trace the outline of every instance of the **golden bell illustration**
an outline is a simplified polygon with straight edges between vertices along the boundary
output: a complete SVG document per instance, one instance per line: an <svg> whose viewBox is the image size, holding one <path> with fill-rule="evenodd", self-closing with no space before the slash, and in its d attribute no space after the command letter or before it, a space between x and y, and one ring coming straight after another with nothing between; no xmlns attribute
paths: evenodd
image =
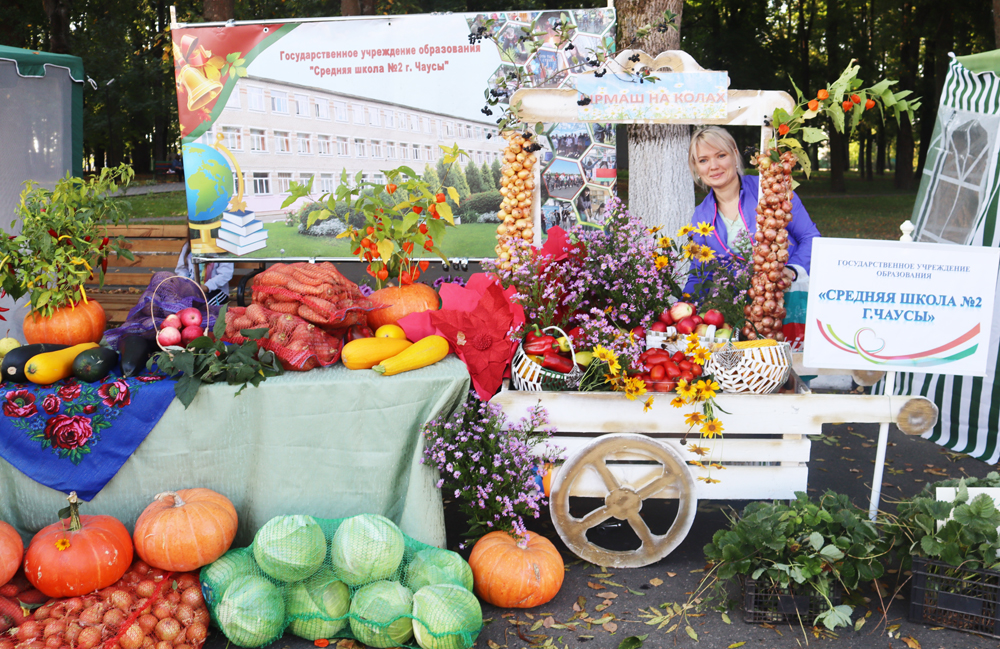
<svg viewBox="0 0 1000 649"><path fill-rule="evenodd" d="M187 107L190 112L198 110L217 97L223 87L218 81L209 80L200 70L189 65L185 65L181 70L179 76L180 82L187 92Z"/></svg>

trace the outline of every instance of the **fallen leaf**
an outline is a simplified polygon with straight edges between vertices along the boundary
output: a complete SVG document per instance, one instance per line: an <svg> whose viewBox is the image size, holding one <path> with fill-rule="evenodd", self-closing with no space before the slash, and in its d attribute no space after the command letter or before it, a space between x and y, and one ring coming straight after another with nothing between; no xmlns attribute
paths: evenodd
<svg viewBox="0 0 1000 649"><path fill-rule="evenodd" d="M489 649L500 649L501 645L491 640L487 640L487 642Z"/></svg>
<svg viewBox="0 0 1000 649"><path fill-rule="evenodd" d="M525 612L525 616L529 619L532 620L534 619L534 615L530 613Z"/></svg>
<svg viewBox="0 0 1000 649"><path fill-rule="evenodd" d="M600 612L604 610L610 606L610 600L605 600L605 603L599 604L595 606L595 612Z"/></svg>
<svg viewBox="0 0 1000 649"><path fill-rule="evenodd" d="M663 584L663 580L662 580L658 578L654 578L648 581L652 586L656 587ZM669 575L672 576L674 575Z"/></svg>
<svg viewBox="0 0 1000 649"><path fill-rule="evenodd" d="M685 630L690 637L697 642L698 640L698 636L697 634L691 626L687 626L686 625Z"/></svg>
<svg viewBox="0 0 1000 649"><path fill-rule="evenodd" d="M624 587L624 585L605 579L601 579L600 582L609 586L622 587Z"/></svg>
<svg viewBox="0 0 1000 649"><path fill-rule="evenodd" d="M860 617L855 623L854 627L855 631L859 631L864 625L866 621L866 618L862 617Z"/></svg>
<svg viewBox="0 0 1000 649"><path fill-rule="evenodd" d="M572 610L575 612L580 612L584 609L577 603L573 603Z"/></svg>
<svg viewBox="0 0 1000 649"><path fill-rule="evenodd" d="M689 571L689 572L693 574L696 573L704 573L705 571L705 569L703 568L701 569L697 569Z"/></svg>
<svg viewBox="0 0 1000 649"><path fill-rule="evenodd" d="M642 647L645 640L648 636L648 633L640 636L630 636L626 638L619 644L618 649L638 649Z"/></svg>
<svg viewBox="0 0 1000 649"><path fill-rule="evenodd" d="M616 593L608 591L608 592L599 593L595 596L605 599L614 599L618 596Z"/></svg>
<svg viewBox="0 0 1000 649"><path fill-rule="evenodd" d="M610 633L614 633L618 627L616 623L610 621L602 625L602 628Z"/></svg>
<svg viewBox="0 0 1000 649"><path fill-rule="evenodd" d="M597 584L588 581L587 586L593 589L598 590L602 590L606 588L606 586L601 584Z"/></svg>
<svg viewBox="0 0 1000 649"><path fill-rule="evenodd" d="M911 636L907 636L900 639L911 649L921 649L921 645L916 639Z"/></svg>
<svg viewBox="0 0 1000 649"><path fill-rule="evenodd" d="M613 573L592 573L588 575L588 576L600 579L603 579L608 577L613 576Z"/></svg>
<svg viewBox="0 0 1000 649"><path fill-rule="evenodd" d="M551 616L549 616L543 619L543 626L546 628L551 628L554 623L555 625L555 619Z"/></svg>
<svg viewBox="0 0 1000 649"><path fill-rule="evenodd" d="M721 613L721 617L723 622L728 625L729 624L731 624L731 620L727 614L725 613Z"/></svg>
<svg viewBox="0 0 1000 649"><path fill-rule="evenodd" d="M667 573L666 573L668 577L675 577L677 573L668 571Z"/></svg>
<svg viewBox="0 0 1000 649"><path fill-rule="evenodd" d="M746 644L746 641L741 641L728 645L727 649L737 649L742 646Z"/></svg>
<svg viewBox="0 0 1000 649"><path fill-rule="evenodd" d="M645 596L647 594L646 593L628 588L630 589L626 589L631 593L635 595L641 596Z"/></svg>
<svg viewBox="0 0 1000 649"><path fill-rule="evenodd" d="M586 604L586 598L582 596L579 596L577 600L577 604L580 608L582 611Z"/></svg>

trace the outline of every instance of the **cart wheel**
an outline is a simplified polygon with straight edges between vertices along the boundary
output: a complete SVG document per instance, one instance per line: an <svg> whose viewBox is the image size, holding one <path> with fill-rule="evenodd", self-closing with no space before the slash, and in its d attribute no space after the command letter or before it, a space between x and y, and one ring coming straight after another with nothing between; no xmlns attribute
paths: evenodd
<svg viewBox="0 0 1000 649"><path fill-rule="evenodd" d="M597 565L622 568L635 568L655 563L673 551L685 538L693 522L697 507L694 481L683 459L671 448L643 435L633 434L612 434L597 438L562 465L553 482L550 509L554 525L563 542L579 557ZM662 472L645 485L637 488L622 484L608 467L607 458L623 452L642 456L661 464ZM595 471L601 478L608 492L604 505L577 519L569 512L569 498L575 481L589 469ZM586 536L588 530L611 518L627 521L642 543L638 550L628 551L608 550L592 543ZM658 494L678 500L678 513L668 531L662 535L654 535L639 514L646 499Z"/></svg>

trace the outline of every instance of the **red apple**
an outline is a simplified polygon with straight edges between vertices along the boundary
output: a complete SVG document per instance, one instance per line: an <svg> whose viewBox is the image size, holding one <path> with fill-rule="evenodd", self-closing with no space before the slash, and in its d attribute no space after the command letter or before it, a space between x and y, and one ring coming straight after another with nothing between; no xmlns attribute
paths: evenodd
<svg viewBox="0 0 1000 649"><path fill-rule="evenodd" d="M174 327L167 326L162 328L157 336L157 340L160 345L164 347L180 345L182 338L181 331Z"/></svg>
<svg viewBox="0 0 1000 649"><path fill-rule="evenodd" d="M707 337L709 325L703 322L703 323L697 325L694 332L698 337L702 338Z"/></svg>
<svg viewBox="0 0 1000 649"><path fill-rule="evenodd" d="M181 341L184 346L187 346L190 342L204 334L204 330L199 326L193 325L185 326L181 333Z"/></svg>
<svg viewBox="0 0 1000 649"><path fill-rule="evenodd" d="M677 302L669 309L669 314L675 323L679 323L683 319L694 314L695 310L691 304L684 302Z"/></svg>
<svg viewBox="0 0 1000 649"><path fill-rule="evenodd" d="M695 326L699 325L703 323L701 316L697 315L692 315L691 317L695 322Z"/></svg>
<svg viewBox="0 0 1000 649"><path fill-rule="evenodd" d="M641 326L637 326L631 330L631 334L633 335L636 340L641 341L645 340L646 334L646 329Z"/></svg>
<svg viewBox="0 0 1000 649"><path fill-rule="evenodd" d="M693 333L698 324L695 320L696 316L692 316L688 316L683 318L676 323L675 327L678 333L682 335L687 335Z"/></svg>
<svg viewBox="0 0 1000 649"><path fill-rule="evenodd" d="M654 322L649 326L649 331L660 332L665 332L668 326L663 322L658 320Z"/></svg>
<svg viewBox="0 0 1000 649"><path fill-rule="evenodd" d="M660 321L669 326L674 324L674 320L670 313L670 309L664 309L658 317Z"/></svg>
<svg viewBox="0 0 1000 649"><path fill-rule="evenodd" d="M708 309L702 316L703 321L707 324L716 326L718 328L722 327L725 323L724 317L722 313L715 309Z"/></svg>
<svg viewBox="0 0 1000 649"><path fill-rule="evenodd" d="M169 314L163 321L160 326L163 327L173 327L179 330L183 328L183 324L177 314Z"/></svg>
<svg viewBox="0 0 1000 649"><path fill-rule="evenodd" d="M185 327L190 326L200 326L202 323L202 314L197 308L189 307L177 313L178 316Z"/></svg>

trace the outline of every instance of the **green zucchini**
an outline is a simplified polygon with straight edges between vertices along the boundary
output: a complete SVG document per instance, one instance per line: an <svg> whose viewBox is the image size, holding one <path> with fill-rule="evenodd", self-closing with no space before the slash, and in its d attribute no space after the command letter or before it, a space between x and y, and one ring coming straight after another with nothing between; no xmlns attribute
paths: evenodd
<svg viewBox="0 0 1000 649"><path fill-rule="evenodd" d="M126 335L119 342L119 350L121 361L123 376L130 377L141 373L145 368L152 351L152 342L142 336L134 335Z"/></svg>
<svg viewBox="0 0 1000 649"><path fill-rule="evenodd" d="M5 355L0 370L4 380L19 383L29 383L25 371L25 367L30 359L39 354L66 349L68 345L41 343L21 346L12 350Z"/></svg>
<svg viewBox="0 0 1000 649"><path fill-rule="evenodd" d="M115 367L118 363L119 353L107 347L96 347L79 353L74 360L72 366L73 374L77 379L90 383L103 380Z"/></svg>

